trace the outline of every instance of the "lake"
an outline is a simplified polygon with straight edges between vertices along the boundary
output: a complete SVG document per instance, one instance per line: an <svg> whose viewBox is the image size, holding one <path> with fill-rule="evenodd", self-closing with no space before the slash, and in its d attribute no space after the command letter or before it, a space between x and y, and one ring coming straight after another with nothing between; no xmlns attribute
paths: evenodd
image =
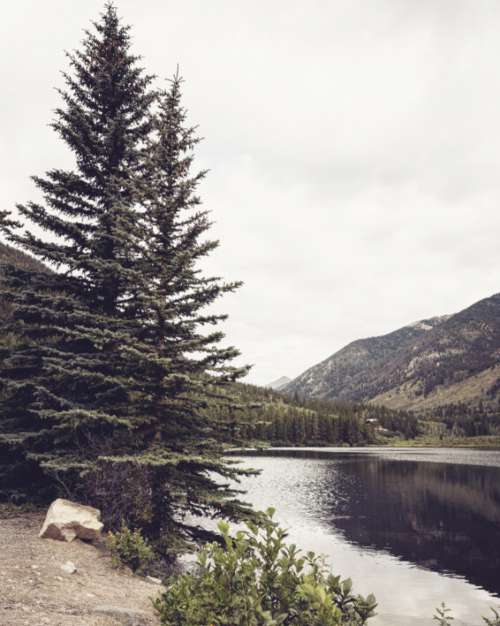
<svg viewBox="0 0 500 626"><path fill-rule="evenodd" d="M379 604L377 617L371 624L389 626L418 626L432 623L433 609L444 600L456 616L453 626L481 624L480 615L488 614L490 606L500 607L500 451L448 449L362 448L280 448L261 451L238 452L236 457L245 465L262 471L258 477L245 478L240 486L248 492L244 498L260 510L275 506L277 520L289 530L289 539L305 550L311 549L325 555L334 572L353 579L355 591L363 594L374 593Z"/></svg>

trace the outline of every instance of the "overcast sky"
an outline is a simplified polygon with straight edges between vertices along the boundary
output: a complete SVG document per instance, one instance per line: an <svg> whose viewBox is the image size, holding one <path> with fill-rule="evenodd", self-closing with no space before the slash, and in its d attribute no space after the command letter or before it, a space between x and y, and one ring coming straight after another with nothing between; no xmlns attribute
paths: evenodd
<svg viewBox="0 0 500 626"><path fill-rule="evenodd" d="M417 319L453 312L500 290L500 2L496 0L303 0L118 0L119 13L133 26L134 47L149 71L162 77L172 75L178 62L185 79L184 102L205 140L198 150L198 165L212 170L201 190L205 206L213 211L213 232L222 242L209 264L211 271L246 283L238 293L226 297L222 308L231 315L225 327L228 341L242 349L244 362L255 364L249 381L263 384L283 375L293 377L356 338L386 333ZM53 87L62 85L59 72L67 66L63 50L77 47L83 30L104 6L99 0L18 0L2 5L0 72L1 86L0 205L3 210L35 196L29 176L71 163L69 154L47 125L59 100Z"/></svg>

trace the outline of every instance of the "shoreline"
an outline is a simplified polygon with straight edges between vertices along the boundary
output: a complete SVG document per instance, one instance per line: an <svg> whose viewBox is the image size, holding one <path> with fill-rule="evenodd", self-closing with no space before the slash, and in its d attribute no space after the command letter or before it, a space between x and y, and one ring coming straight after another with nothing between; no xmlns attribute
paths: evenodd
<svg viewBox="0 0 500 626"><path fill-rule="evenodd" d="M230 456L242 452L254 451L260 452L272 449L297 449L297 450L310 448L319 449L327 449L331 448L348 451L355 449L392 448L425 449L433 448L444 449L464 449L492 451L496 450L500 451L500 436L483 436L475 438L450 439L446 440L422 439L409 440L399 439L369 444L359 444L355 445L341 444L321 444L317 442L298 444L288 443L284 444L282 443L262 445L252 443L247 446L233 447L225 449L223 453L224 456Z"/></svg>

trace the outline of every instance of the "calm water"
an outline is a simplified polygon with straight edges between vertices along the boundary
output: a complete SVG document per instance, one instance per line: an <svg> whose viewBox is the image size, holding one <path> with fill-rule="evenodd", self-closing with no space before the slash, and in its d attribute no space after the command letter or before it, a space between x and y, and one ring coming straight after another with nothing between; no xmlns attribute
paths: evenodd
<svg viewBox="0 0 500 626"><path fill-rule="evenodd" d="M443 599L453 609L456 619L453 625L481 623L477 616L487 614L489 606L500 607L500 452L432 449L310 449L274 449L240 457L243 464L262 470L261 476L245 479L242 484L247 493L246 499L259 509L275 506L279 521L289 529L290 538L301 547L325 554L333 570L353 579L355 590L363 594L374 593L379 603L379 617L372 623L387 626L414 626L432 623L433 610Z"/></svg>

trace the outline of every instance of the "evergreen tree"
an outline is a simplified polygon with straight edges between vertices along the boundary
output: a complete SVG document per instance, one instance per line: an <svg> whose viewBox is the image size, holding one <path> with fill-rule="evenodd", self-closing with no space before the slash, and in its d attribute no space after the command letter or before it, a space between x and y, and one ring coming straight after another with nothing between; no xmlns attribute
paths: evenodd
<svg viewBox="0 0 500 626"><path fill-rule="evenodd" d="M202 308L237 285L201 278L196 263L216 245L199 241L210 224L204 211L184 215L200 203L193 191L204 173L189 178L190 153L196 142L193 129L184 129L178 78L162 98L157 116L151 113L159 98L130 48L129 29L121 25L113 5L108 4L94 31L86 33L83 49L69 56L73 73L65 75L64 107L58 109L53 127L76 157L74 170L51 169L44 178L34 178L46 201L19 206L19 213L38 230L25 229L4 213L1 225L10 241L50 265L54 272L30 271L7 265L0 295L11 304L8 328L15 339L1 350L0 447L4 495L34 493L47 498L61 491L87 498L104 509L106 519L117 524L122 516L159 538L168 527L174 539L204 535L197 525L184 522L186 512L224 514L234 517L247 512L225 483L238 472L221 462L213 424L204 416L203 407L225 396L216 390L244 372L224 365L237 351L216 347L222 336L218 331L203 335L199 328L219 322L220 316L203 314ZM217 483L208 472L221 474L225 480Z"/></svg>
<svg viewBox="0 0 500 626"><path fill-rule="evenodd" d="M149 147L146 171L138 196L142 210L141 225L147 241L136 264L142 281L128 304L129 315L140 321L138 340L154 357L143 373L142 410L151 418L145 425L151 432L153 444L148 451L149 458L154 454L156 493L152 514L152 529L160 527L165 519L171 519L192 510L204 515L220 515L236 518L249 512L240 502L223 497L236 494L209 476L214 474L235 480L240 473L221 460L219 442L228 428L228 439L234 438L236 428L231 384L247 372L247 368L234 367L229 364L240 353L233 347L219 347L224 335L215 326L227 316L210 312L207 308L222 295L235 290L240 283L225 283L217 277L204 277L199 268L199 262L217 246L219 242L204 238L210 227L208 212L199 208L201 200L195 191L207 172L191 173L194 147L199 143L195 128L186 125L186 112L181 103L181 77L176 73L169 90L160 94L158 110L154 118L154 133ZM182 532L187 537L196 537L199 529L182 524ZM216 419L225 409L230 419Z"/></svg>
<svg viewBox="0 0 500 626"><path fill-rule="evenodd" d="M10 442L9 457L15 453L21 467L27 462L31 472L41 475L44 486L51 484L42 478L49 473L54 480L68 484L83 470L92 466L86 459L114 447L114 437L130 431L132 425L127 414L127 362L118 348L126 343L127 325L119 316L132 268L134 238L133 182L141 172L144 148L151 129L150 108L156 96L150 89L151 77L146 76L131 53L128 29L120 26L114 7L109 4L93 32L87 32L82 50L69 55L72 74L65 74L66 90L60 92L65 106L57 110L53 128L74 154L75 166L73 170L51 169L44 178L33 177L46 202L18 206L19 213L31 225L23 231L21 225L4 215L3 225L9 240L54 268L54 272L30 272L8 265L2 296L13 306L9 328L17 342L1 354L2 401L0 430L4 442Z"/></svg>
<svg viewBox="0 0 500 626"><path fill-rule="evenodd" d="M230 399L216 391L246 374L247 368L230 367L229 362L240 353L234 348L218 347L224 335L214 327L227 316L208 312L206 308L222 295L239 287L239 283L224 283L217 277L205 277L200 273L199 262L217 246L219 242L203 238L210 227L208 212L198 208L201 202L195 190L207 172L190 173L193 157L193 149L199 141L194 128L186 125L186 112L181 104L181 79L177 73L171 82L171 88L161 96L159 110L155 118L156 134L149 153L148 176L144 181L142 196L144 211L144 228L148 244L142 255L140 271L147 290L139 295L140 318L144 321L144 332L141 338L169 360L172 377L161 376L153 382L156 395L150 410L155 410L154 402L161 397L170 399L182 392L186 397L181 410L192 416L210 399L219 400ZM172 417L168 426L177 437L179 427L190 441L194 439L191 427L186 428L183 415L178 424ZM168 440L170 433L162 431L163 439ZM177 408L168 404L172 416Z"/></svg>

